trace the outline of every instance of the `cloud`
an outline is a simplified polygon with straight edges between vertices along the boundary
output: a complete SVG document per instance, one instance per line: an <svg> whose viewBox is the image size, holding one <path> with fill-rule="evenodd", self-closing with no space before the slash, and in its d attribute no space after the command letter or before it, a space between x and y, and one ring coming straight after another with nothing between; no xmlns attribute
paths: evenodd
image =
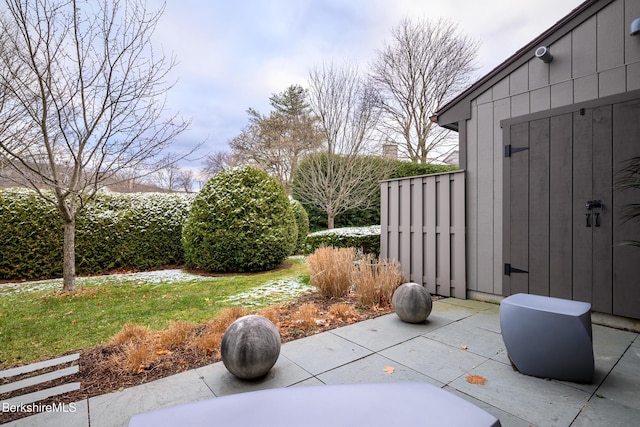
<svg viewBox="0 0 640 427"><path fill-rule="evenodd" d="M234 0L183 0L168 2L154 39L165 51L175 53L179 62L172 75L179 81L169 95L169 107L193 118L192 127L176 141L176 152L192 143L208 138L203 152L225 150L227 141L239 133L246 122L246 109L252 107L265 113L269 110L269 97L292 84L305 84L308 72L323 62L349 60L358 63L363 71L373 59L376 51L389 39L390 29L404 17L433 18L448 17L459 23L459 28L482 43L478 53L480 72L485 74L556 22L578 5L578 0L542 0L515 3L511 0L487 0L480 2L469 0L449 0L445 2L418 0ZM150 7L160 7L162 0L149 0Z"/></svg>

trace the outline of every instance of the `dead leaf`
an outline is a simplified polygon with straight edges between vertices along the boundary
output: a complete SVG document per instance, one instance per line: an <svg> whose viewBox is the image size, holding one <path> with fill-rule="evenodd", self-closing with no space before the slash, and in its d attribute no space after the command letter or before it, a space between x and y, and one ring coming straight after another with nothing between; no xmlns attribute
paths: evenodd
<svg viewBox="0 0 640 427"><path fill-rule="evenodd" d="M393 374L395 370L395 368L390 366L387 366L382 370L388 374Z"/></svg>
<svg viewBox="0 0 640 427"><path fill-rule="evenodd" d="M65 317L66 316L73 314L73 311L68 311L70 312L65 313Z"/></svg>
<svg viewBox="0 0 640 427"><path fill-rule="evenodd" d="M462 344L461 349L466 350L468 350L468 346L467 345L463 345Z"/></svg>
<svg viewBox="0 0 640 427"><path fill-rule="evenodd" d="M487 381L484 377L477 375L468 375L466 378L469 384L475 384L484 385Z"/></svg>
<svg viewBox="0 0 640 427"><path fill-rule="evenodd" d="M163 350L159 350L155 353L160 356L163 355L171 354L171 351L164 349Z"/></svg>

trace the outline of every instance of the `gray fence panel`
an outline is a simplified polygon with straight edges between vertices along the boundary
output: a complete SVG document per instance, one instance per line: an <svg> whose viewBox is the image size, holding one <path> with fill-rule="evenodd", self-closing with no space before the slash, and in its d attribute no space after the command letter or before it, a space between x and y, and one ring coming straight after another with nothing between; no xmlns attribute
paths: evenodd
<svg viewBox="0 0 640 427"><path fill-rule="evenodd" d="M455 172L384 181L381 184L381 256L399 261L405 276L411 281L423 284L432 294L466 299L465 171Z"/></svg>

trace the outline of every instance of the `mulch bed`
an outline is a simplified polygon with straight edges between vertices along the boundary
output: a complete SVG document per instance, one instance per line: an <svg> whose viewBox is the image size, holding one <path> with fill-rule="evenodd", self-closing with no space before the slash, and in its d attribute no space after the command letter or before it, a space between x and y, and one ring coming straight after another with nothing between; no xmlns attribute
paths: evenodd
<svg viewBox="0 0 640 427"><path fill-rule="evenodd" d="M80 382L82 386L79 390L39 402L38 405L56 404L77 402L88 398L134 386L220 361L219 352L216 351L206 355L191 348L179 347L159 357L149 366L134 373L115 369L110 360L122 351L122 345L111 344L99 346L82 351L79 360L79 370L77 374L0 396L0 400L71 382ZM283 343L356 322L373 318L392 312L391 307L365 307L359 304L354 296L339 298L324 298L316 292L310 292L280 309L280 335ZM315 327L311 328L302 328L292 319L292 315L302 304L313 303L319 310ZM329 315L329 308L338 302L351 305L351 315L344 319ZM17 412L13 413L0 412L0 424L34 414ZM0 385L9 381L5 379L0 379ZM11 382L21 379L13 376Z"/></svg>

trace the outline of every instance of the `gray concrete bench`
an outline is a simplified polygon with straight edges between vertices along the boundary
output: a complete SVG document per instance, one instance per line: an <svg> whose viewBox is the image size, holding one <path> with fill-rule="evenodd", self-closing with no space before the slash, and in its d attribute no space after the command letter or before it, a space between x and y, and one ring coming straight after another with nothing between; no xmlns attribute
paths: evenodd
<svg viewBox="0 0 640 427"><path fill-rule="evenodd" d="M432 385L424 383L387 383L383 384L368 384L300 386L243 393L176 406L136 415L131 418L128 427L199 426L214 426L237 427L256 426L267 427L272 426L285 427L289 426L322 427L360 426L373 427L405 426L474 427L497 427L501 425L498 419L463 399Z"/></svg>
<svg viewBox="0 0 640 427"><path fill-rule="evenodd" d="M594 362L590 311L591 307L589 303L542 296L525 294L516 294L503 299L500 308L500 324L503 338L509 357L514 365L521 373L538 377L585 383L592 383L594 371Z"/></svg>

